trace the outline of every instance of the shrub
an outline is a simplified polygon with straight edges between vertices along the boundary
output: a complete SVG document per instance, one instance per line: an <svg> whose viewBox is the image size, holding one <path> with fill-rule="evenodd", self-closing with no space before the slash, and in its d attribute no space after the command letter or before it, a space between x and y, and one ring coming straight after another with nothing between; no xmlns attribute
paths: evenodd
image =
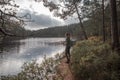
<svg viewBox="0 0 120 80"><path fill-rule="evenodd" d="M72 70L74 75L75 75L76 80L81 80L79 79L84 80L119 80L119 75L120 75L119 71L120 63L120 57L117 52L113 52L111 49L110 45L106 43L104 43L95 38L93 38L88 40L77 42L76 44L73 48L72 52L71 56L72 54L72 59L73 65L71 65Z"/></svg>

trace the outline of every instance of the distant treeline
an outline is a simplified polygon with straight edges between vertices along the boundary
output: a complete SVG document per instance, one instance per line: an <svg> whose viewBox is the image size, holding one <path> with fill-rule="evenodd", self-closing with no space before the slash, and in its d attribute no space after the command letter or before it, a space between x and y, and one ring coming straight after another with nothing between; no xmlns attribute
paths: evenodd
<svg viewBox="0 0 120 80"><path fill-rule="evenodd" d="M79 27L79 25L76 24L66 25L66 26L56 26L56 27L51 27L52 28L40 29L40 30L34 31L32 33L31 36L33 36L33 37L62 37L65 36L65 34L66 32L70 32L73 35L75 36L77 35L77 32ZM80 34L78 34L79 36ZM79 33L79 32L78 32Z"/></svg>

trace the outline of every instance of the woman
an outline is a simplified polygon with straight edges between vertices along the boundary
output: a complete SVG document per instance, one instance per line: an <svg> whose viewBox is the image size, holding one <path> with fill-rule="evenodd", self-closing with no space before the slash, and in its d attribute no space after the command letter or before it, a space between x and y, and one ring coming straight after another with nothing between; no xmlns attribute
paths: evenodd
<svg viewBox="0 0 120 80"><path fill-rule="evenodd" d="M70 37L70 33L67 33L65 34L66 38L66 43L65 54L67 59L67 63L71 62L70 61L70 54L71 42Z"/></svg>

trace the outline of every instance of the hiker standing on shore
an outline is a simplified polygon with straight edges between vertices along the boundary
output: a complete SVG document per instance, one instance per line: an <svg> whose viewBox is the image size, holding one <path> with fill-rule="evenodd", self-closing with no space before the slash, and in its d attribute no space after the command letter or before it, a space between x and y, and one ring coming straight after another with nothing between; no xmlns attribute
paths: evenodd
<svg viewBox="0 0 120 80"><path fill-rule="evenodd" d="M70 33L67 33L65 34L66 38L66 43L65 54L67 59L67 63L71 62L70 61L70 54L71 42L70 37Z"/></svg>

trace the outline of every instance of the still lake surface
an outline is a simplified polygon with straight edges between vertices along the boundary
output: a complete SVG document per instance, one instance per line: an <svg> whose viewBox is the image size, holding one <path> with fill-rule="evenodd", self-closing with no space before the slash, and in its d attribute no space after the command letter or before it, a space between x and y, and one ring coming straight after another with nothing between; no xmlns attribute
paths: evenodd
<svg viewBox="0 0 120 80"><path fill-rule="evenodd" d="M7 39L2 40L2 42L0 44L0 76L3 75L14 75L20 72L21 70L21 68L24 63L24 62L28 62L33 60L37 60L37 62L41 63L41 60L42 62L44 56L47 55L45 56L51 57L58 53L62 53L64 51L65 47L64 45L60 44L59 43L59 42L64 41L65 41L65 38L25 38L27 39L22 39L18 40L20 39L15 40Z"/></svg>

